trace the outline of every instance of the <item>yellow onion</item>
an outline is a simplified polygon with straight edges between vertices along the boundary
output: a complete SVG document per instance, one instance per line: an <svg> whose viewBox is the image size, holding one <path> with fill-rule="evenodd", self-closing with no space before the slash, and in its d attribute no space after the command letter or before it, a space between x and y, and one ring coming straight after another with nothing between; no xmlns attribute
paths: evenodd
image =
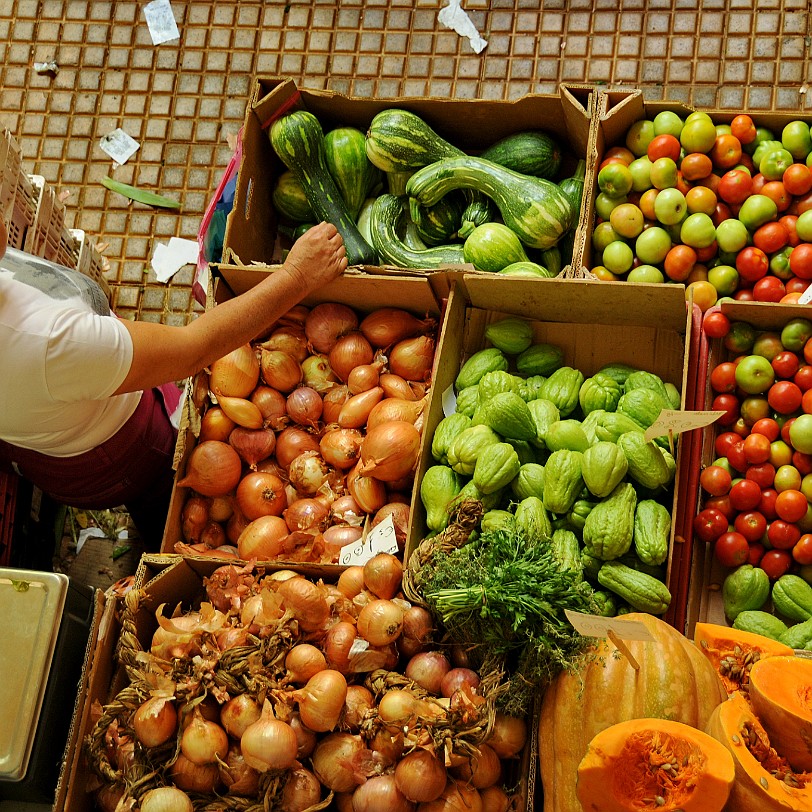
<svg viewBox="0 0 812 812"><path fill-rule="evenodd" d="M360 461L348 474L346 480L347 487L354 500L364 513L374 513L385 505L387 500L386 488L382 480L360 473Z"/></svg>
<svg viewBox="0 0 812 812"><path fill-rule="evenodd" d="M343 724L352 732L358 732L363 721L375 706L374 696L369 689L361 685L348 685L343 716Z"/></svg>
<svg viewBox="0 0 812 812"><path fill-rule="evenodd" d="M214 763L199 765L194 764L180 752L175 761L169 769L168 774L171 780L177 788L190 792L212 793L220 786L220 776L218 764Z"/></svg>
<svg viewBox="0 0 812 812"><path fill-rule="evenodd" d="M292 647L285 657L285 667L291 680L297 683L305 683L318 672L326 668L326 658L320 649L308 643L300 643Z"/></svg>
<svg viewBox="0 0 812 812"><path fill-rule="evenodd" d="M396 344L389 353L389 368L392 373L399 375L409 381L425 381L430 378L433 364L435 345L434 339L428 336L416 336L418 337L404 339Z"/></svg>
<svg viewBox="0 0 812 812"><path fill-rule="evenodd" d="M328 667L344 674L350 674L350 653L357 636L357 630L355 624L348 621L339 621L328 628L322 645Z"/></svg>
<svg viewBox="0 0 812 812"><path fill-rule="evenodd" d="M477 789L482 789L496 784L501 777L501 762L498 756L488 745L483 743L478 745L478 753L472 755L461 764L453 769L453 774L464 783Z"/></svg>
<svg viewBox="0 0 812 812"><path fill-rule="evenodd" d="M292 460L288 468L288 475L290 483L298 493L308 496L313 496L321 490L327 480L329 471L326 462L317 451L305 451Z"/></svg>
<svg viewBox="0 0 812 812"><path fill-rule="evenodd" d="M482 799L477 789L466 785L449 777L447 784L440 797L435 800L421 805L421 812L482 812Z"/></svg>
<svg viewBox="0 0 812 812"><path fill-rule="evenodd" d="M324 540L326 551L337 561L342 549L349 544L354 544L362 538L363 530L360 526L344 525L334 525L324 530L322 535Z"/></svg>
<svg viewBox="0 0 812 812"><path fill-rule="evenodd" d="M330 669L323 669L312 676L303 688L292 693L298 702L300 718L304 725L315 732L324 733L333 730L337 725L345 704L347 689L346 679L340 672Z"/></svg>
<svg viewBox="0 0 812 812"><path fill-rule="evenodd" d="M322 457L330 465L341 470L347 470L355 465L359 458L363 436L358 429L339 429L325 432L321 438L319 445Z"/></svg>
<svg viewBox="0 0 812 812"><path fill-rule="evenodd" d="M291 610L301 629L305 631L314 631L323 627L329 617L330 609L323 589L303 576L296 576L274 585L277 593L282 599L284 607Z"/></svg>
<svg viewBox="0 0 812 812"><path fill-rule="evenodd" d="M260 358L262 377L267 385L283 393L288 393L301 383L303 375L302 366L294 357L285 352L277 350L262 350Z"/></svg>
<svg viewBox="0 0 812 812"><path fill-rule="evenodd" d="M420 434L412 424L402 421L391 421L380 425L368 431L361 448L361 459L359 474L370 475L385 482L398 480L410 474L415 466L420 447Z"/></svg>
<svg viewBox="0 0 812 812"><path fill-rule="evenodd" d="M172 698L154 696L148 699L137 708L133 717L133 729L136 737L140 743L146 747L153 747L161 745L170 739L177 731L178 717Z"/></svg>
<svg viewBox="0 0 812 812"><path fill-rule="evenodd" d="M377 599L371 601L364 606L359 613L357 623L358 633L373 646L383 646L396 640L402 631L404 611L398 604L389 600Z"/></svg>
<svg viewBox="0 0 812 812"><path fill-rule="evenodd" d="M269 428L249 429L238 425L231 433L228 439L229 444L235 449L241 458L252 470L256 470L258 463L272 456L276 443L276 436L273 430Z"/></svg>
<svg viewBox="0 0 812 812"><path fill-rule="evenodd" d="M354 565L346 568L341 574L337 582L337 588L345 597L351 600L357 596L364 588L364 574L362 566Z"/></svg>
<svg viewBox="0 0 812 812"><path fill-rule="evenodd" d="M263 426L278 431L282 430L289 420L286 408L286 398L282 393L271 387L264 385L259 385L251 395L250 400L258 407L263 418Z"/></svg>
<svg viewBox="0 0 812 812"><path fill-rule="evenodd" d="M410 517L410 505L406 502L398 502L393 500L393 494L389 493L390 502L377 511L371 523L371 528L375 527L387 518L391 516L394 525L396 538L399 549L403 551L407 536Z"/></svg>
<svg viewBox="0 0 812 812"><path fill-rule="evenodd" d="M321 799L321 784L314 774L310 770L300 767L289 772L281 795L280 806L281 812L303 812L317 804Z"/></svg>
<svg viewBox="0 0 812 812"><path fill-rule="evenodd" d="M221 407L217 406L210 406L204 414L201 420L201 428L199 438L201 442L207 440L218 440L223 442L227 442L232 431L237 425L232 419L227 416Z"/></svg>
<svg viewBox="0 0 812 812"><path fill-rule="evenodd" d="M235 497L236 503L243 516L250 521L257 519L263 516L281 516L286 504L284 492L284 484L281 479L272 473L255 471L248 473L242 478L237 486Z"/></svg>
<svg viewBox="0 0 812 812"><path fill-rule="evenodd" d="M232 744L225 760L225 764L220 766L220 774L228 795L252 797L257 794L259 787L259 772L246 764L238 744Z"/></svg>
<svg viewBox="0 0 812 812"><path fill-rule="evenodd" d="M268 338L258 346L263 350L277 350L285 352L292 356L300 363L308 356L307 339L303 327L295 325L285 325L274 330Z"/></svg>
<svg viewBox="0 0 812 812"><path fill-rule="evenodd" d="M265 515L250 522L241 533L237 541L237 546L240 558L244 560L271 560L277 557L283 550L283 542L288 534L288 528L284 520L280 517L272 515Z"/></svg>
<svg viewBox="0 0 812 812"><path fill-rule="evenodd" d="M250 400L244 398L232 397L221 395L218 398L218 403L220 407L227 416L238 425L250 429L260 429L263 425L263 418L260 409Z"/></svg>
<svg viewBox="0 0 812 812"><path fill-rule="evenodd" d="M210 502L209 511L209 517L213 520L219 522L227 522L233 514L234 509L231 497L227 495L212 498Z"/></svg>
<svg viewBox="0 0 812 812"><path fill-rule="evenodd" d="M305 322L310 310L306 305L298 304L289 309L278 321L278 326L297 326L303 329Z"/></svg>
<svg viewBox="0 0 812 812"><path fill-rule="evenodd" d="M315 428L322 414L323 404L321 395L315 390L306 386L300 386L293 390L287 398L286 407L288 414L294 423L308 427Z"/></svg>
<svg viewBox="0 0 812 812"><path fill-rule="evenodd" d="M383 398L383 391L381 387L375 387L357 395L351 396L342 406L336 421L341 428L362 428L366 423L370 413L375 405Z"/></svg>
<svg viewBox="0 0 812 812"><path fill-rule="evenodd" d="M205 496L223 496L235 488L241 477L242 465L239 455L229 444L220 441L208 440L200 443L192 451L186 464L186 475L177 482L178 487L188 487Z"/></svg>
<svg viewBox="0 0 812 812"><path fill-rule="evenodd" d="M445 766L433 752L419 748L404 756L396 766L394 774L395 782L401 793L411 801L419 803L432 801L439 797L445 788L448 778Z"/></svg>
<svg viewBox="0 0 812 812"><path fill-rule="evenodd" d="M340 732L334 732L326 735L318 742L312 756L313 771L323 786L335 792L351 792L363 779L354 767L354 763L360 756L365 747L364 743L358 735Z"/></svg>
<svg viewBox="0 0 812 812"><path fill-rule="evenodd" d="M181 512L181 530L183 537L186 542L198 542L203 531L209 521L210 511L210 500L206 498L193 496L187 499Z"/></svg>
<svg viewBox="0 0 812 812"><path fill-rule="evenodd" d="M374 355L373 350L366 338L359 332L351 332L338 339L328 355L331 368L342 381L347 382L349 375L356 367L368 365L372 362Z"/></svg>
<svg viewBox="0 0 812 812"><path fill-rule="evenodd" d="M261 772L289 769L296 760L297 752L297 743L296 734L287 723L275 718L270 702L266 699L259 719L247 728L240 738L240 747L245 764Z"/></svg>
<svg viewBox="0 0 812 812"><path fill-rule="evenodd" d="M418 401L387 397L383 399L373 407L369 414L366 426L368 431L384 423L394 421L401 421L414 424L422 413L426 404L426 397Z"/></svg>
<svg viewBox="0 0 812 812"><path fill-rule="evenodd" d="M193 803L187 794L176 787L159 787L147 791L141 797L139 803L140 812L193 812Z"/></svg>
<svg viewBox="0 0 812 812"><path fill-rule="evenodd" d="M210 366L209 387L220 399L220 395L242 398L247 398L258 384L260 369L256 354L250 344L244 344L216 361Z"/></svg>
<svg viewBox="0 0 812 812"><path fill-rule="evenodd" d="M224 704L220 711L220 721L227 733L238 740L247 728L260 718L261 712L260 706L248 693L236 694Z"/></svg>
<svg viewBox="0 0 812 812"><path fill-rule="evenodd" d="M330 517L333 522L337 524L359 526L363 523L364 514L351 495L345 494L332 502L330 506Z"/></svg>
<svg viewBox="0 0 812 812"><path fill-rule="evenodd" d="M309 530L313 528L320 530L327 524L329 509L321 500L310 498L301 498L296 500L284 511L283 516L291 532Z"/></svg>
<svg viewBox="0 0 812 812"><path fill-rule="evenodd" d="M319 452L319 441L314 435L298 427L287 427L277 437L275 453L277 463L287 470L293 460L301 454L307 451Z"/></svg>
<svg viewBox="0 0 812 812"><path fill-rule="evenodd" d="M414 812L415 804L407 799L397 787L394 775L390 773L382 775L373 776L355 790L353 794L353 812Z"/></svg>
<svg viewBox="0 0 812 812"><path fill-rule="evenodd" d="M516 755L524 748L527 738L527 725L524 718L509 716L497 711L491 732L486 742L500 758L509 758Z"/></svg>
<svg viewBox="0 0 812 812"><path fill-rule="evenodd" d="M209 521L204 527L201 532L199 542L209 548L218 548L222 546L226 543L227 539L224 527L219 523L215 521Z"/></svg>
<svg viewBox="0 0 812 812"><path fill-rule="evenodd" d="M384 362L380 359L371 363L357 366L350 372L347 378L347 385L351 394L358 394L379 385L381 371L384 367Z"/></svg>
<svg viewBox="0 0 812 812"><path fill-rule="evenodd" d="M429 318L421 320L404 310L398 308L386 307L374 311L364 318L359 329L373 346L383 348L422 332L428 332L435 328L436 322Z"/></svg>
<svg viewBox="0 0 812 812"><path fill-rule="evenodd" d="M425 386L412 381L408 381L400 376L389 372L381 375L379 379L379 384L384 390L385 397L390 398L398 398L406 400L417 400L421 398L425 395Z"/></svg>
<svg viewBox="0 0 812 812"><path fill-rule="evenodd" d="M492 785L489 787L479 790L482 802L482 812L508 812L511 806L511 799L500 785Z"/></svg>
<svg viewBox="0 0 812 812"><path fill-rule="evenodd" d="M228 751L228 737L226 732L220 725L204 719L198 706L194 711L191 720L181 736L181 751L188 760L197 765L209 764L224 759Z"/></svg>
<svg viewBox="0 0 812 812"><path fill-rule="evenodd" d="M338 378L333 371L326 355L314 354L307 357L302 363L303 381L304 385L312 389L321 394L331 392L339 383Z"/></svg>
<svg viewBox="0 0 812 812"><path fill-rule="evenodd" d="M444 654L438 651L425 651L414 655L409 659L404 672L407 677L430 693L436 695L440 694L442 680L451 668L451 664Z"/></svg>
<svg viewBox="0 0 812 812"><path fill-rule="evenodd" d="M304 326L307 338L314 349L320 353L329 353L340 337L358 328L358 319L354 311L348 306L338 303L322 303L314 307L307 315Z"/></svg>
<svg viewBox="0 0 812 812"><path fill-rule="evenodd" d="M403 573L403 565L394 555L383 552L375 555L363 564L364 580L365 587L379 598L388 600L396 596L401 588Z"/></svg>

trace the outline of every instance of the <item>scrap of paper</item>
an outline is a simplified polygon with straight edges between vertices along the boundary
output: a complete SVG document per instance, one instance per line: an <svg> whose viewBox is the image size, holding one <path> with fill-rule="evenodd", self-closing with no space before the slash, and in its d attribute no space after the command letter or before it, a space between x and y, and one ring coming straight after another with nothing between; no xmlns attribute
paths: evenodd
<svg viewBox="0 0 812 812"><path fill-rule="evenodd" d="M76 546L76 556L80 553L86 541L90 538L106 538L105 532L101 529L95 526L82 529L79 533Z"/></svg>
<svg viewBox="0 0 812 812"><path fill-rule="evenodd" d="M460 0L448 0L448 4L438 12L438 21L444 26L469 39L472 48L478 55L487 45L487 41L481 37L467 13L461 8Z"/></svg>
<svg viewBox="0 0 812 812"><path fill-rule="evenodd" d="M169 0L154 0L145 6L144 11L151 37L154 45L158 45L179 38L179 31L176 24Z"/></svg>
<svg viewBox="0 0 812 812"><path fill-rule="evenodd" d="M171 237L168 244L160 243L156 244L151 263L159 282L166 282L178 271L187 264L196 264L199 250L197 241L173 237Z"/></svg>
<svg viewBox="0 0 812 812"><path fill-rule="evenodd" d="M122 128L118 128L102 137L100 143L101 149L119 165L123 165L140 148L140 144L130 136Z"/></svg>

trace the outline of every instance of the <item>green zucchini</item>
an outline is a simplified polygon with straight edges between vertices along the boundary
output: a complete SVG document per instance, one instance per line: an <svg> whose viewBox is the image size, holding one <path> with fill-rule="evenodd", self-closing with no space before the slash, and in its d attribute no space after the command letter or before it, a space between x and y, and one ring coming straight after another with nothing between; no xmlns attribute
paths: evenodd
<svg viewBox="0 0 812 812"><path fill-rule="evenodd" d="M349 265L377 264L377 258L373 249L362 237L329 171L325 156L324 137L321 125L314 115L305 111L295 111L276 120L271 126L269 136L273 149L285 165L294 173L301 183L313 211L317 218L333 223L343 238Z"/></svg>
<svg viewBox="0 0 812 812"><path fill-rule="evenodd" d="M402 172L390 172L386 173L387 187L388 193L399 197L405 195L405 190L408 179L413 173L413 170L407 170Z"/></svg>
<svg viewBox="0 0 812 812"><path fill-rule="evenodd" d="M559 245L557 244L541 252L541 263L553 276L557 276L562 269L562 260Z"/></svg>
<svg viewBox="0 0 812 812"><path fill-rule="evenodd" d="M382 194L375 200L370 213L370 228L373 245L383 261L401 268L433 269L448 264L460 264L464 262L463 249L462 244L453 244L436 246L422 250L415 250L408 247L399 235L405 212L401 200L392 195Z"/></svg>
<svg viewBox="0 0 812 812"><path fill-rule="evenodd" d="M359 231L365 241L371 246L372 244L372 239L369 225L370 221L371 210L375 200L372 196L365 199L365 200L358 215L356 224Z"/></svg>
<svg viewBox="0 0 812 812"><path fill-rule="evenodd" d="M520 241L514 232L503 224L490 222L477 227L470 234L465 241L463 251L465 261L474 265L478 270L496 273L513 263L529 261Z"/></svg>
<svg viewBox="0 0 812 812"><path fill-rule="evenodd" d="M381 176L380 170L369 161L366 155L364 133L353 127L340 127L327 132L324 137L325 156L327 167L339 190L351 216L356 219L364 201L376 184L380 183Z"/></svg>
<svg viewBox="0 0 812 812"><path fill-rule="evenodd" d="M505 267L498 272L502 275L530 278L552 278L557 275L550 270L536 263L529 261L515 262Z"/></svg>
<svg viewBox="0 0 812 812"><path fill-rule="evenodd" d="M561 164L561 150L554 138L547 133L539 130L517 132L502 138L484 151L480 157L506 167L522 174L531 175L547 179L555 179Z"/></svg>
<svg viewBox="0 0 812 812"><path fill-rule="evenodd" d="M286 170L280 174L272 194L272 201L277 212L284 217L294 222L313 222L314 216L301 182L291 170Z"/></svg>
<svg viewBox="0 0 812 812"><path fill-rule="evenodd" d="M572 225L561 239L560 244L562 266L571 264L572 260L576 230L584 192L586 161L579 160L575 172L572 176L561 181L558 185L571 204L574 214Z"/></svg>
<svg viewBox="0 0 812 812"><path fill-rule="evenodd" d="M458 236L463 239L467 238L472 233L474 229L495 219L495 210L493 206L487 198L481 195L476 195L467 206L462 215L458 232Z"/></svg>
<svg viewBox="0 0 812 812"><path fill-rule="evenodd" d="M442 198L431 207L410 207L410 215L422 239L429 245L434 245L446 243L455 238L459 227L462 213L463 201L459 195L452 193Z"/></svg>
<svg viewBox="0 0 812 812"><path fill-rule="evenodd" d="M444 159L418 170L408 181L407 188L411 207L431 205L452 190L462 188L475 188L491 198L499 209L505 224L514 231L522 242L531 247L545 249L555 244L571 225L574 213L569 201L556 184L543 179L521 174L483 159L468 156Z"/></svg>

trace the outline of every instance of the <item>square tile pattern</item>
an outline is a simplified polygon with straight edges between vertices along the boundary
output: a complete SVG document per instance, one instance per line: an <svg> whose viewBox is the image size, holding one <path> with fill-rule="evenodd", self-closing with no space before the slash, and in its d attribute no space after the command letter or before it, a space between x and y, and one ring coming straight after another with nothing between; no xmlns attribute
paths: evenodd
<svg viewBox="0 0 812 812"><path fill-rule="evenodd" d="M183 325L199 310L191 294L192 268L186 267L167 284L159 283L148 265L156 244L174 236L195 239L206 207L232 154L228 141L241 127L252 78L260 74L292 77L303 87L330 89L355 96L514 99L531 92L556 94L559 82L586 83L614 90L642 89L647 100L670 100L708 109L806 111L812 104L809 86L810 16L807 0L463 0L463 6L489 46L476 55L467 40L437 23L438 0L172 0L180 38L154 47L144 17L145 2L123 0L0 0L0 127L8 127L21 146L25 171L44 176L65 198L67 226L83 230L104 248L115 308L120 316ZM106 190L100 182L105 175L173 197L183 203L180 212L154 211ZM140 143L140 150L124 165L117 168L100 148L100 138L119 126ZM38 74L33 64L53 61L60 67L56 76Z"/></svg>

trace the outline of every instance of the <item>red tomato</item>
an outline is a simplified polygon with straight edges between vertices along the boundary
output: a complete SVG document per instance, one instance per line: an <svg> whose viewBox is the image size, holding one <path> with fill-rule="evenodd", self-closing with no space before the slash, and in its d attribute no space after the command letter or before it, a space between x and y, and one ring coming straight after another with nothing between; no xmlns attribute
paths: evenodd
<svg viewBox="0 0 812 812"><path fill-rule="evenodd" d="M793 380L799 387L802 391L806 391L812 388L812 364L804 364L799 367L798 371L794 375Z"/></svg>
<svg viewBox="0 0 812 812"><path fill-rule="evenodd" d="M760 567L765 571L771 580L776 580L788 572L792 564L792 557L790 553L785 550L768 550L764 554L759 563Z"/></svg>
<svg viewBox="0 0 812 812"><path fill-rule="evenodd" d="M787 191L793 195L801 196L812 190L812 170L803 163L795 163L786 168L783 174L782 181Z"/></svg>
<svg viewBox="0 0 812 812"><path fill-rule="evenodd" d="M748 144L755 140L757 136L757 129L751 117L746 114L739 114L731 122L731 134L737 137L742 145Z"/></svg>
<svg viewBox="0 0 812 812"><path fill-rule="evenodd" d="M779 493L776 499L775 509L779 519L789 523L799 522L806 515L808 508L808 502L805 494L798 490L792 489L788 489Z"/></svg>
<svg viewBox="0 0 812 812"><path fill-rule="evenodd" d="M736 387L735 378L735 374L736 364L732 362L723 362L715 366L711 372L710 379L711 386L714 391L721 393L730 393L734 392ZM810 382L812 385L812 371L810 377ZM809 369L812 370L812 364Z"/></svg>
<svg viewBox="0 0 812 812"><path fill-rule="evenodd" d="M653 162L660 158L667 157L677 163L679 162L681 147L680 142L675 136L668 134L662 134L653 138L649 143L647 150L647 157Z"/></svg>
<svg viewBox="0 0 812 812"><path fill-rule="evenodd" d="M797 410L801 405L803 394L801 390L794 382L786 380L781 380L774 383L768 391L767 395L770 406L777 412L782 415L791 414Z"/></svg>
<svg viewBox="0 0 812 812"><path fill-rule="evenodd" d="M762 513L769 522L777 518L777 515L775 511L775 501L777 497L777 491L773 488L767 488L762 490L761 499L757 509L761 513Z"/></svg>
<svg viewBox="0 0 812 812"><path fill-rule="evenodd" d="M772 360L771 364L778 378L791 379L798 372L800 365L800 361L798 357L794 352L788 351L779 352Z"/></svg>
<svg viewBox="0 0 812 812"><path fill-rule="evenodd" d="M745 476L746 481L750 481L756 484L760 488L768 488L772 486L775 478L775 467L769 462L749 466L746 471ZM757 503L751 507L756 507Z"/></svg>
<svg viewBox="0 0 812 812"><path fill-rule="evenodd" d="M799 244L800 240L797 234L796 225L798 217L797 215L786 214L779 218L779 222L783 224L787 230L788 234L788 245L793 247Z"/></svg>
<svg viewBox="0 0 812 812"><path fill-rule="evenodd" d="M750 196L753 184L753 180L750 174L743 170L736 170L734 169L724 173L719 180L717 192L717 196L726 203L731 204L741 204Z"/></svg>
<svg viewBox="0 0 812 812"><path fill-rule="evenodd" d="M770 459L771 449L771 441L763 434L751 432L744 440L744 452L746 462L751 465L765 463Z"/></svg>
<svg viewBox="0 0 812 812"><path fill-rule="evenodd" d="M763 544L759 542L749 544L749 551L747 563L754 567L759 566L761 560L765 552L765 548Z"/></svg>
<svg viewBox="0 0 812 812"><path fill-rule="evenodd" d="M785 225L778 221L775 221L766 223L758 228L753 235L753 244L764 252L769 254L780 250L788 244L789 238L789 233Z"/></svg>
<svg viewBox="0 0 812 812"><path fill-rule="evenodd" d="M722 426L729 426L736 422L739 417L739 402L737 397L732 394L719 394L714 399L711 405L711 410L716 411L723 410L727 413L717 418L716 422Z"/></svg>
<svg viewBox="0 0 812 812"><path fill-rule="evenodd" d="M775 202L779 213L787 211L792 203L792 196L786 190L781 181L771 181L764 184L759 193L771 199Z"/></svg>
<svg viewBox="0 0 812 812"><path fill-rule="evenodd" d="M700 475L700 486L708 493L712 496L720 496L728 493L731 486L731 475L726 469L718 465L710 465L703 470Z"/></svg>
<svg viewBox="0 0 812 812"><path fill-rule="evenodd" d="M781 519L776 519L769 524L767 531L767 538L774 549L781 550L787 550L792 549L801 536L801 532L797 526Z"/></svg>
<svg viewBox="0 0 812 812"><path fill-rule="evenodd" d="M803 477L812 472L812 455L798 451L794 451L792 455L792 464L799 472Z"/></svg>
<svg viewBox="0 0 812 812"><path fill-rule="evenodd" d="M731 466L738 472L744 472L747 468L747 463L745 457L743 440L740 439L738 443L731 445L726 456L726 458Z"/></svg>
<svg viewBox="0 0 812 812"><path fill-rule="evenodd" d="M748 282L756 282L767 274L769 267L769 260L764 251L754 246L747 246L738 253L736 257L736 268L739 273L741 278Z"/></svg>
<svg viewBox="0 0 812 812"><path fill-rule="evenodd" d="M780 302L786 294L785 286L782 280L772 275L768 275L758 280L753 287L753 300L761 302Z"/></svg>
<svg viewBox="0 0 812 812"><path fill-rule="evenodd" d="M722 338L729 332L731 325L730 321L726 315L719 311L705 313L702 324L704 333L711 338Z"/></svg>
<svg viewBox="0 0 812 812"><path fill-rule="evenodd" d="M717 539L714 545L714 553L718 561L725 567L734 568L746 563L749 552L749 546L746 538L740 533L734 531L724 533Z"/></svg>
<svg viewBox="0 0 812 812"><path fill-rule="evenodd" d="M743 417L740 417L731 427L733 431L739 435L743 439L747 437L751 432L750 427Z"/></svg>
<svg viewBox="0 0 812 812"><path fill-rule="evenodd" d="M717 510L727 518L729 522L732 522L736 514L736 510L732 506L728 493L728 495L716 497L711 497L704 500L705 509L712 508Z"/></svg>
<svg viewBox="0 0 812 812"><path fill-rule="evenodd" d="M801 407L802 411L808 414L812 412L812 390L808 390L803 392L801 400Z"/></svg>
<svg viewBox="0 0 812 812"><path fill-rule="evenodd" d="M704 542L709 543L714 541L723 533L727 531L728 527L728 520L726 516L718 510L714 508L704 508L694 517L693 524L693 530L697 537Z"/></svg>
<svg viewBox="0 0 812 812"><path fill-rule="evenodd" d="M781 425L781 439L789 445L792 445L790 435L790 431L791 427L794 422L795 418L791 417L784 421Z"/></svg>
<svg viewBox="0 0 812 812"><path fill-rule="evenodd" d="M763 418L756 421L751 428L752 433L762 434L767 437L770 442L773 442L777 440L780 434L780 428L776 420L769 418Z"/></svg>
<svg viewBox="0 0 812 812"><path fill-rule="evenodd" d="M759 505L761 500L761 486L753 479L745 478L732 485L729 492L730 501L733 508L739 511L755 510ZM748 469L748 474L753 469Z"/></svg>
<svg viewBox="0 0 812 812"><path fill-rule="evenodd" d="M766 532L767 526L767 520L759 511L748 511L743 513L739 513L734 520L734 529L746 538L748 542L753 543L760 541Z"/></svg>
<svg viewBox="0 0 812 812"><path fill-rule="evenodd" d="M812 279L812 244L806 243L801 243L792 249L789 259L790 270L797 276L802 279Z"/></svg>
<svg viewBox="0 0 812 812"><path fill-rule="evenodd" d="M812 534L805 534L801 536L792 549L792 557L797 563L803 566L812 564Z"/></svg>
<svg viewBox="0 0 812 812"><path fill-rule="evenodd" d="M786 281L787 293L802 293L812 284L812 280L805 279L801 279L797 277L792 277Z"/></svg>
<svg viewBox="0 0 812 812"><path fill-rule="evenodd" d="M728 431L718 434L715 439L714 445L717 456L722 457L727 457L727 452L731 446L741 441L740 436L734 432Z"/></svg>

